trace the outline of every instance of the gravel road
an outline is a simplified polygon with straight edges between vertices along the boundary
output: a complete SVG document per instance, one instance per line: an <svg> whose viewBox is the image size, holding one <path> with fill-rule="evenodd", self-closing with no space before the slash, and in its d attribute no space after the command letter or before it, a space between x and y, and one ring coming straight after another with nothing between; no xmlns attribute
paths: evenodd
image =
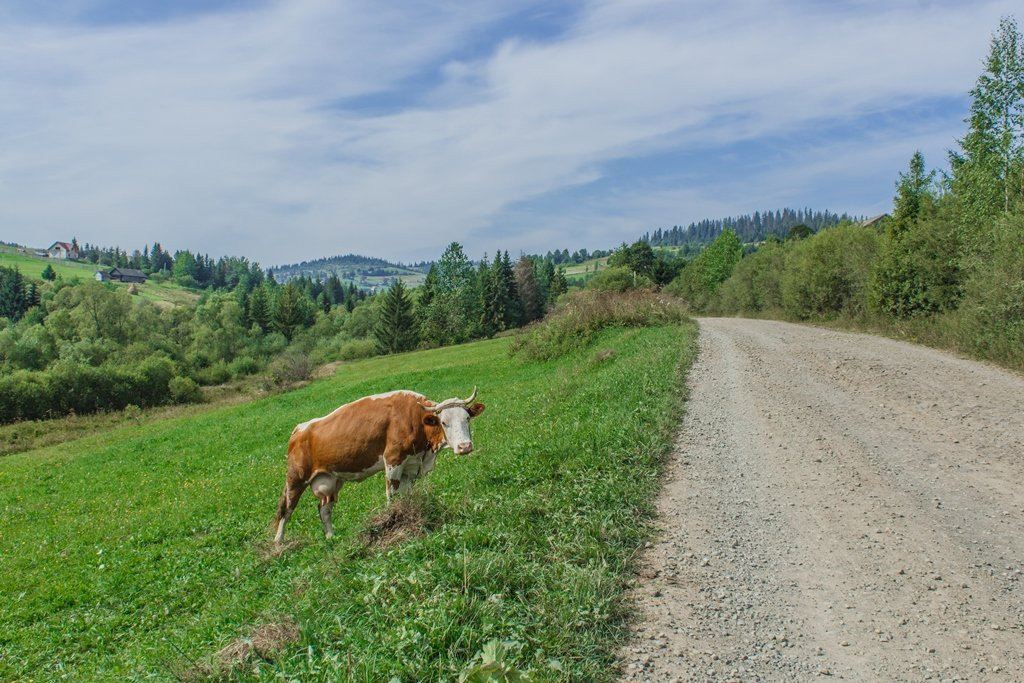
<svg viewBox="0 0 1024 683"><path fill-rule="evenodd" d="M619 653L623 681L791 681L839 679L854 681L1024 681L1024 377L931 349L881 338L769 321L701 319L700 355L690 374L691 400L659 502L658 535L642 556L634 595L637 617L634 640Z"/></svg>

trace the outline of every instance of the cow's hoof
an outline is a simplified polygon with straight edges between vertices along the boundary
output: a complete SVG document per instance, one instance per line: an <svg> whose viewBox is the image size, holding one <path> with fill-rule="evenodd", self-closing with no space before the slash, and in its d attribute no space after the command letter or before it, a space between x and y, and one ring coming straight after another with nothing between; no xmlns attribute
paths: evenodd
<svg viewBox="0 0 1024 683"><path fill-rule="evenodd" d="M331 540L333 537L333 533L328 533L324 535L326 540Z"/></svg>

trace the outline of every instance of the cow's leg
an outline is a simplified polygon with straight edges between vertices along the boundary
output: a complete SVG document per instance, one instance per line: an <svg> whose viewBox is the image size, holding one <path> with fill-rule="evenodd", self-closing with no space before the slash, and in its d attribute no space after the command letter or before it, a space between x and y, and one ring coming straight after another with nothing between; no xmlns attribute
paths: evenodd
<svg viewBox="0 0 1024 683"><path fill-rule="evenodd" d="M412 488L413 484L421 474L422 470L422 454L411 456L405 461L400 479L399 492L405 492Z"/></svg>
<svg viewBox="0 0 1024 683"><path fill-rule="evenodd" d="M324 528L325 538L329 539L333 537L332 512L342 480L327 474L319 474L311 481L310 488L319 500L319 513Z"/></svg>
<svg viewBox="0 0 1024 683"><path fill-rule="evenodd" d="M275 543L279 545L282 543L284 534L285 527L301 496L307 485L304 481L293 479L290 476L286 481L282 495L279 501L278 509L275 521L277 526L275 538Z"/></svg>
<svg viewBox="0 0 1024 683"><path fill-rule="evenodd" d="M399 491L404 467L404 461L394 465L390 464L385 458L386 497L389 503L394 495Z"/></svg>
<svg viewBox="0 0 1024 683"><path fill-rule="evenodd" d="M422 462L419 476L424 477L431 472L434 468L436 460L436 453L428 449L422 456Z"/></svg>

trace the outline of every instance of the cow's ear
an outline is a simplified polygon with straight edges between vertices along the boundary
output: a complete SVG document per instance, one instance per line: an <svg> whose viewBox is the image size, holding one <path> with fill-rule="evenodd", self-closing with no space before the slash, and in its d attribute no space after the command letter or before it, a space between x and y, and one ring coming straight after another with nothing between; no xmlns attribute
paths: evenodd
<svg viewBox="0 0 1024 683"><path fill-rule="evenodd" d="M436 415L432 414L428 414L423 416L423 424L429 426L435 427L440 424L440 420Z"/></svg>
<svg viewBox="0 0 1024 683"><path fill-rule="evenodd" d="M467 409L471 418L477 416L484 411L485 405L478 402L473 404Z"/></svg>

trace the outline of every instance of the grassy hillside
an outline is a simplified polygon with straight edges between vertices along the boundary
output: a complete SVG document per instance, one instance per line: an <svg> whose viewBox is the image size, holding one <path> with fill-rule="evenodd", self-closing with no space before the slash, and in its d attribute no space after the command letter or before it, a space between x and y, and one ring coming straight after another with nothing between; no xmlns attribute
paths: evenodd
<svg viewBox="0 0 1024 683"><path fill-rule="evenodd" d="M94 276L96 269L95 265L80 263L59 259L42 258L34 255L34 249L25 250L7 246L0 246L0 266L19 269L24 276L36 281L42 281L41 274L47 263L51 265L59 277L69 280L76 277L84 280Z"/></svg>
<svg viewBox="0 0 1024 683"><path fill-rule="evenodd" d="M67 280L77 278L84 280L93 278L97 270L97 265L63 260L38 257L28 251L6 246L0 246L0 266L19 269L23 276L36 281L42 281L41 273L47 264L51 265L58 276ZM199 299L199 292L184 288L174 282L157 282L151 279L144 284L137 285L138 294L141 298L165 305L175 305L193 302ZM128 287L128 285L114 282L114 286ZM110 266L103 269L109 270Z"/></svg>
<svg viewBox="0 0 1024 683"><path fill-rule="evenodd" d="M508 358L509 338L348 364L337 375L288 394L163 423L129 426L66 444L0 459L0 679L111 680L197 678L220 649L266 624L298 624L298 637L270 661L256 660L230 674L237 679L362 680L452 680L491 638L515 641L508 658L542 680L610 680L611 648L622 635L620 598L629 558L646 533L644 526L658 482L658 463L680 418L681 373L694 356L694 326L605 330L591 346L556 361L533 363ZM429 533L384 550L368 550L358 535L385 503L381 476L343 487L335 512L336 539L324 541L312 496L302 500L288 529L297 546L277 557L269 552L269 527L283 481L286 439L293 425L363 395L405 386L436 398L467 394L475 384L487 409L474 423L475 454L464 458L443 452L434 472L419 484L411 503L426 516Z"/></svg>
<svg viewBox="0 0 1024 683"><path fill-rule="evenodd" d="M578 264L570 264L565 266L566 279L571 283L576 284L582 284L597 271L607 268L607 257L596 259L590 259Z"/></svg>

